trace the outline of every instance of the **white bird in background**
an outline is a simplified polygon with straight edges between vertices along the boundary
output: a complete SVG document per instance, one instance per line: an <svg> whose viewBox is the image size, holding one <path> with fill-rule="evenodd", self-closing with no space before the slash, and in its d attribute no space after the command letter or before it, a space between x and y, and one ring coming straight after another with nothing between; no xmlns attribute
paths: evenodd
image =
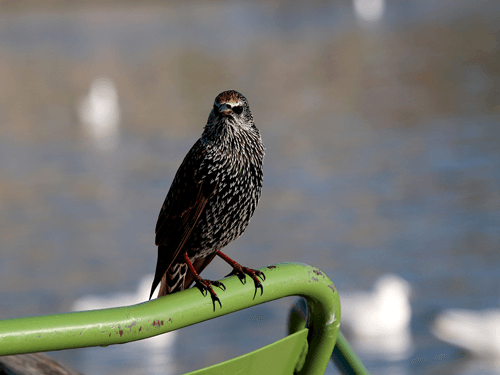
<svg viewBox="0 0 500 375"><path fill-rule="evenodd" d="M118 143L120 115L120 108L116 86L110 78L102 76L95 79L92 83L88 95L78 104L78 113L85 132L96 149L102 152L112 151L117 148Z"/></svg>
<svg viewBox="0 0 500 375"><path fill-rule="evenodd" d="M353 0L354 7L355 13L358 17L364 21L372 22L377 21L383 16L385 8L385 0Z"/></svg>
<svg viewBox="0 0 500 375"><path fill-rule="evenodd" d="M475 311L460 309L451 309L443 312L437 317L431 329L432 334L441 340L469 351L475 356L496 361L500 361L500 309L490 309L479 311Z"/></svg>
<svg viewBox="0 0 500 375"><path fill-rule="evenodd" d="M151 287L147 284L153 280L154 275L150 274L143 277L140 281L135 293L124 292L108 295L88 295L76 300L72 306L72 311L80 311L100 309L118 307L131 305L140 303L148 300L149 292L147 289Z"/></svg>
<svg viewBox="0 0 500 375"><path fill-rule="evenodd" d="M384 356L390 360L398 360L406 358L411 353L412 344L410 328L411 314L411 307L409 301L411 289L407 281L394 274L387 274L378 279L375 284L372 292L364 292L344 293L340 294L340 298L342 311L341 328L347 328L347 333L352 333L351 344L361 352Z"/></svg>
<svg viewBox="0 0 500 375"><path fill-rule="evenodd" d="M126 345L115 345L107 347L104 356L102 348L88 348L81 359L85 368L81 370L85 373L96 373L105 371L105 367L110 365L109 358L126 358L132 362L131 367L136 366L141 368L136 368L137 372L151 374L175 374L174 347L177 336L177 331L173 331L146 339L125 344ZM136 292L123 292L105 296L87 295L75 301L72 306L72 311L79 311L101 309L131 305L140 303L148 300L150 288L154 275L150 274L141 279Z"/></svg>

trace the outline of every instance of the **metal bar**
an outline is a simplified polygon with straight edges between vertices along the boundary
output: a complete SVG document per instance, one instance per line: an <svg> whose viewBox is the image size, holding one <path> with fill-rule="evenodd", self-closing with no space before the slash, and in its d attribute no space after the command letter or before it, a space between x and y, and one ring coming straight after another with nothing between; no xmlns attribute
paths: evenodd
<svg viewBox="0 0 500 375"><path fill-rule="evenodd" d="M244 285L234 276L223 280L227 290L219 293L222 303L222 308L216 307L215 312L210 297L203 297L198 289L194 288L137 305L99 310L12 319L0 320L0 355L6 355L118 344L144 339L237 311L242 309L288 296L301 296L306 299L314 329L311 331L309 349L301 374L323 374L335 344L340 322L340 301L334 285L326 275L315 267L299 263L283 263L260 268L266 277L263 296L258 295L254 298L254 285L250 282Z"/></svg>
<svg viewBox="0 0 500 375"><path fill-rule="evenodd" d="M341 331L339 331L338 334L335 348L332 353L332 357L337 367L342 374L349 375L353 374L360 375L369 375L369 373L362 362L356 354L352 349L350 345L343 335Z"/></svg>
<svg viewBox="0 0 500 375"><path fill-rule="evenodd" d="M349 375L353 374L358 375L368 375L370 374L343 335L341 331L338 331L335 348L333 350L331 354L334 363L340 372L345 375ZM314 325L314 321L307 323L308 319L308 305L304 299L299 298L292 307L289 312L288 323L289 334L292 334L301 330L307 326Z"/></svg>

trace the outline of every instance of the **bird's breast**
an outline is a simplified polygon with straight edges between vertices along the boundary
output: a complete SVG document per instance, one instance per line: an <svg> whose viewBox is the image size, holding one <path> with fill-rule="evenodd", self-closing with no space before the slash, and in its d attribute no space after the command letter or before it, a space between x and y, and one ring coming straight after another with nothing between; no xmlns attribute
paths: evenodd
<svg viewBox="0 0 500 375"><path fill-rule="evenodd" d="M248 225L260 198L262 187L262 158L257 158L258 162L254 164L248 155L243 152L239 154L230 153L226 150L215 150L215 152L207 152L204 169L204 178L215 180L217 184L215 190L206 203L204 211L197 225L199 230L192 231L199 234L198 242L200 248L222 248L240 236Z"/></svg>

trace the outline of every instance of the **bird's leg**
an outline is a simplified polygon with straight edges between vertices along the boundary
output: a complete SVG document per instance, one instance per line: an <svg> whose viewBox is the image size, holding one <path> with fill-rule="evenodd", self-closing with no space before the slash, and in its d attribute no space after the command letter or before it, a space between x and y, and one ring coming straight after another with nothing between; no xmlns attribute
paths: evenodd
<svg viewBox="0 0 500 375"><path fill-rule="evenodd" d="M255 298L258 288L262 289L261 290L261 297L263 294L263 286L259 278L260 277L264 282L265 278L264 273L258 270L248 268L242 266L238 263L224 254L220 251L218 251L217 254L219 256L229 264L233 267L233 271L226 276L236 275L244 285L246 282L246 278L245 274L249 275L253 280L255 285L255 289L254 298Z"/></svg>
<svg viewBox="0 0 500 375"><path fill-rule="evenodd" d="M203 295L207 295L205 294L210 292L212 300L214 309L215 312L215 304L217 301L222 309L222 303L213 289L212 285L220 288L225 291L225 287L224 284L218 281L213 281L201 278L195 269L186 252L184 255L184 259L189 269L192 273L195 282L197 287L199 288Z"/></svg>

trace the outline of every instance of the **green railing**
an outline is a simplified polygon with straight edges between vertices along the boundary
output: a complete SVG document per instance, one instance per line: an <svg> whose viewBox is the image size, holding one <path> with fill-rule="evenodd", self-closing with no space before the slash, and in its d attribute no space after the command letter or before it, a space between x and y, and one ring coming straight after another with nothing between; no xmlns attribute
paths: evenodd
<svg viewBox="0 0 500 375"><path fill-rule="evenodd" d="M309 327L307 355L300 370L300 374L323 374L336 342L340 324L340 303L338 294L331 280L320 270L311 266L299 263L282 263L261 268L266 276L264 295L254 297L253 282L242 285L238 277L231 277L223 280L227 290L221 293L222 307L214 310L211 299L203 297L198 289L194 288L162 298L130 306L89 311L0 320L0 355L7 355L109 345L141 340L234 312L242 309L288 296L302 296L307 302ZM356 355L347 349L346 355Z"/></svg>
<svg viewBox="0 0 500 375"><path fill-rule="evenodd" d="M336 341L335 347L331 355L334 362L337 367L342 374L349 375L353 374L358 375L368 375L370 374L345 338L340 330L339 330ZM299 332L307 326L315 323L310 320L308 325L308 305L305 299L300 298L290 310L288 322L288 328L289 334L293 334Z"/></svg>

